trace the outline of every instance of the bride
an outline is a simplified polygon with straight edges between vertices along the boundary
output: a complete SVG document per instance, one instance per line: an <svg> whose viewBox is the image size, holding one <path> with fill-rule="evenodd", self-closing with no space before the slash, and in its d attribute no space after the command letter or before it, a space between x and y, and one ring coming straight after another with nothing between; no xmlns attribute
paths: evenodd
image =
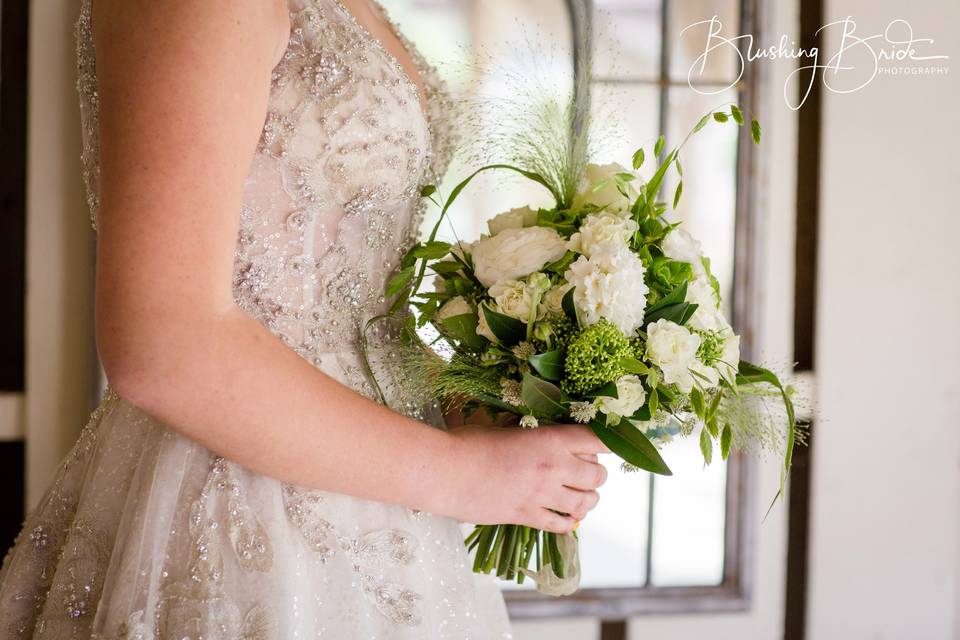
<svg viewBox="0 0 960 640"><path fill-rule="evenodd" d="M0 627L4 638L244 639L329 638L506 638L510 633L502 598L490 578L472 574L458 522L514 522L566 533L597 503L596 489L606 476L595 455L606 448L584 427L552 426L529 431L470 424L445 431L439 414L396 369L396 329L381 322L364 334L363 327L387 308L384 286L418 232L420 189L443 174L457 128L435 75L370 0L82 0L77 35L85 171L91 214L99 232L96 312L98 349L111 386L6 559L0 578ZM366 336L369 371L359 348Z"/></svg>

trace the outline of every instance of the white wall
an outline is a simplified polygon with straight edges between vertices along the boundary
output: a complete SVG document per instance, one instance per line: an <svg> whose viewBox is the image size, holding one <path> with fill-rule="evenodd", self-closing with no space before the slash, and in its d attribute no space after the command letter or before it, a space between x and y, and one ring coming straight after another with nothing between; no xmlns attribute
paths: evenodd
<svg viewBox="0 0 960 640"><path fill-rule="evenodd" d="M39 0L31 3L30 24L28 131L27 240L27 323L25 408L23 416L27 443L27 502L30 507L39 500L61 459L71 447L89 415L92 374L92 239L81 175L80 136L73 29L80 5L74 0Z"/></svg>
<svg viewBox="0 0 960 640"><path fill-rule="evenodd" d="M881 31L890 19L903 18L912 22L916 37L933 37L935 52L952 56L950 77L882 77L857 93L825 97L817 363L820 420L813 457L813 517L808 627L810 640L904 639L941 640L960 637L960 378L960 207L956 198L960 56L960 3L955 1L827 0L827 19L855 16L865 33Z"/></svg>

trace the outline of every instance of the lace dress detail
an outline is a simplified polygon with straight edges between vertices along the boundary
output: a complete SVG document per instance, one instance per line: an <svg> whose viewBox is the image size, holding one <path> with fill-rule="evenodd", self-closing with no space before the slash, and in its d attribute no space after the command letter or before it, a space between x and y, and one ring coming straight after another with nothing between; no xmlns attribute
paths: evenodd
<svg viewBox="0 0 960 640"><path fill-rule="evenodd" d="M29 517L0 571L0 638L37 638L274 640L290 638L481 639L510 637L502 596L488 577L472 575L458 522L426 513L291 485L250 472L182 436L108 389L42 501ZM233 289L236 303L307 361L351 388L408 415L442 427L437 407L417 395L396 371L396 329L382 322L365 334L377 385L367 375L359 349L364 325L387 309L384 287L417 234L421 219L419 191L444 173L453 147L454 112L435 72L401 35L425 84L426 104L400 64L359 24L339 0L287 0L291 30L285 55L272 72L267 114L245 188L234 258ZM96 228L99 206L99 104L92 30L93 0L82 0L76 29L84 172L92 225Z"/></svg>

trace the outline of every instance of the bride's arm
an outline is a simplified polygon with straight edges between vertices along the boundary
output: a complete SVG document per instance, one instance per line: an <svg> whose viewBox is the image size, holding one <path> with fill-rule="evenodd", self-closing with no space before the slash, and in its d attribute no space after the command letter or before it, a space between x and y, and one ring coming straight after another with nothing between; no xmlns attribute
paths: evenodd
<svg viewBox="0 0 960 640"><path fill-rule="evenodd" d="M98 349L111 384L118 393L189 437L255 471L298 484L419 508L476 522L514 521L563 532L597 503L595 489L605 477L601 466L575 457L605 450L589 431L579 427L547 428L531 431L467 429L452 435L406 418L368 400L315 369L235 306L231 290L233 257L243 186L265 118L271 70L282 53L289 28L284 0L97 0L94 17L100 97L101 196L96 311ZM572 513L574 518L560 517L546 508Z"/></svg>

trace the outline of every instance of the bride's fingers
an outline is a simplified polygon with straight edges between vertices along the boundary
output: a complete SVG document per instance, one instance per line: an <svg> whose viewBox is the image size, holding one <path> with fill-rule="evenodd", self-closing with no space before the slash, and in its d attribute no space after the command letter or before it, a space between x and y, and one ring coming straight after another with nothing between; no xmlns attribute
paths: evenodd
<svg viewBox="0 0 960 640"><path fill-rule="evenodd" d="M576 457L582 460L594 463L598 463L598 454L576 454Z"/></svg>
<svg viewBox="0 0 960 640"><path fill-rule="evenodd" d="M574 489L587 490L593 490L603 485L607 478L607 471L605 467L597 462L590 462L579 459L574 459L564 475L563 484Z"/></svg>
<svg viewBox="0 0 960 640"><path fill-rule="evenodd" d="M599 500L599 494L595 491L581 491L567 487L563 487L552 499L548 499L549 503L545 506L558 512L567 514L575 520L580 521L596 506Z"/></svg>
<svg viewBox="0 0 960 640"><path fill-rule="evenodd" d="M556 513L546 508L542 508L536 513L532 526L541 530L559 534L568 534L576 528L578 522L575 518Z"/></svg>

